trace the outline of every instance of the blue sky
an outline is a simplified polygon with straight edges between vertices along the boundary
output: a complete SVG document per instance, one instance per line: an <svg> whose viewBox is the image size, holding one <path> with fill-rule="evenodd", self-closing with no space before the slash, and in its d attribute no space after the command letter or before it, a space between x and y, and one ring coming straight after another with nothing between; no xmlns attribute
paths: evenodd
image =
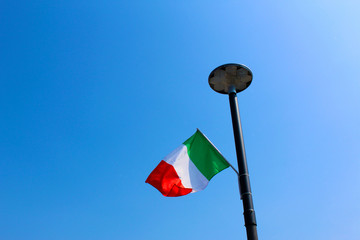
<svg viewBox="0 0 360 240"><path fill-rule="evenodd" d="M0 238L5 240L110 239L224 239L245 239L245 231L236 177L230 168L215 177L204 191L178 198L165 198L144 181L161 159L194 133L197 127L206 134L232 164L236 162L228 98L211 90L207 82L208 75L217 66L231 62L246 64L252 71L254 78L250 87L238 96L258 227L259 238L269 240L296 239L358 239L360 235L360 175L360 91L359 1L221 1L65 1L0 1Z"/></svg>

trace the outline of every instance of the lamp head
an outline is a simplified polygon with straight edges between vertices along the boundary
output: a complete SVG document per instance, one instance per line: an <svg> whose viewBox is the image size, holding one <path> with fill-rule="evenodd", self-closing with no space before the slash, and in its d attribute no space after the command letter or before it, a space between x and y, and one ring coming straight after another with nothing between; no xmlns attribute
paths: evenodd
<svg viewBox="0 0 360 240"><path fill-rule="evenodd" d="M210 74L208 80L210 87L215 91L222 94L228 94L235 91L236 93L240 92L244 90L251 84L253 76L250 69L244 65L231 63L232 64L225 64L218 67L213 70Z"/></svg>

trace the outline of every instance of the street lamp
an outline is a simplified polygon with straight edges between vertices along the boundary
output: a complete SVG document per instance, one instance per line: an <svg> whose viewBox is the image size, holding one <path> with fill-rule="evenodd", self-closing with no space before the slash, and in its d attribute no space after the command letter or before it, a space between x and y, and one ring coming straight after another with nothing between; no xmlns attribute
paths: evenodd
<svg viewBox="0 0 360 240"><path fill-rule="evenodd" d="M246 89L252 83L252 71L247 67L240 64L225 64L216 68L210 73L208 81L211 88L215 91L222 94L228 94L232 119L233 128L239 172L238 177L240 194L243 204L245 225L247 233L247 240L258 240L257 231L257 226L251 191L244 144L239 111L237 98L236 94Z"/></svg>

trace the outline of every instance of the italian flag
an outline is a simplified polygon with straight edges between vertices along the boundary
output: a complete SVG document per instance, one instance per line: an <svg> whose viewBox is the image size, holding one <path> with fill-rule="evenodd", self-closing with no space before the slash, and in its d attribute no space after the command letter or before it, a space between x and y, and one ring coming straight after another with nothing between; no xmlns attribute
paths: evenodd
<svg viewBox="0 0 360 240"><path fill-rule="evenodd" d="M197 130L195 134L188 139L181 145L163 159L148 177L146 181L161 192L164 196L171 197L176 197L185 195L202 190L207 186L212 177L221 171L230 166L229 164L221 154L207 138L204 134Z"/></svg>

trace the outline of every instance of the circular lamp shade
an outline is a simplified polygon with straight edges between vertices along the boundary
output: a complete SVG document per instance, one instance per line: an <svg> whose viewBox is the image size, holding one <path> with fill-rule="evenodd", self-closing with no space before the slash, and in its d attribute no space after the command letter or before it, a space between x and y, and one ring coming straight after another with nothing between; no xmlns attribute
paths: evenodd
<svg viewBox="0 0 360 240"><path fill-rule="evenodd" d="M250 69L244 65L239 64L235 64L225 64L218 67L213 70L210 74L208 80L210 87L216 92L224 94L228 94L231 88L235 88L236 92L240 92L244 90L251 84L252 80L252 73Z"/></svg>

